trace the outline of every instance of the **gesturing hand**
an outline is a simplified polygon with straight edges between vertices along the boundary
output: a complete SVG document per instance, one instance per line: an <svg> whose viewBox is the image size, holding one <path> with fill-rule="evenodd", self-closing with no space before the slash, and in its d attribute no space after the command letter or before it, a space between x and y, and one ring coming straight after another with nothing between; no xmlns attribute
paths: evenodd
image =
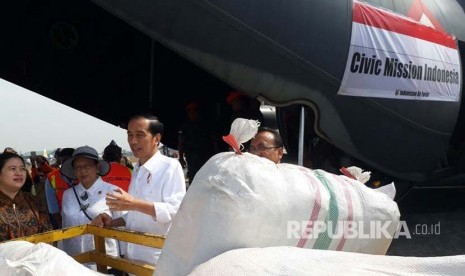
<svg viewBox="0 0 465 276"><path fill-rule="evenodd" d="M114 190L114 193L107 193L106 196L106 203L109 207L111 211L122 211L133 210L135 202L135 198L123 190L119 188L118 188Z"/></svg>

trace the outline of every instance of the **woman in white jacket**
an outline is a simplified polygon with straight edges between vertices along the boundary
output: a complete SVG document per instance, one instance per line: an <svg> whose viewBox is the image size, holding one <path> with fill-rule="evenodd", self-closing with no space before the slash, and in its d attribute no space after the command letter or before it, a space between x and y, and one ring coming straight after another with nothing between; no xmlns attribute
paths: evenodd
<svg viewBox="0 0 465 276"><path fill-rule="evenodd" d="M79 180L79 183L71 188L67 189L64 193L62 206L63 228L90 223L93 218L101 213L106 213L112 217L118 217L122 215L121 212L112 212L106 204L105 198L107 193L113 192L117 187L109 183L103 181L100 176L106 175L110 169L109 163L99 159L97 151L89 146L84 146L76 149L71 158L64 163L61 169L61 173L70 178ZM70 239L63 240L63 250L70 255L74 256L85 252L94 250L94 240L92 235L88 234ZM118 245L116 240L112 239L105 240L107 254L115 256L118 256ZM86 266L92 269L96 270L96 263L87 263Z"/></svg>

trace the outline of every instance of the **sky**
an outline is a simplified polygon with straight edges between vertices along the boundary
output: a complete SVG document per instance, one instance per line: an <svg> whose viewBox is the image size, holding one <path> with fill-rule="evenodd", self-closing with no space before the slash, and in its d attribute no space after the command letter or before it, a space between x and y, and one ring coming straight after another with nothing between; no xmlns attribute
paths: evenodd
<svg viewBox="0 0 465 276"><path fill-rule="evenodd" d="M51 151L59 147L77 147L87 145L93 147L100 153L113 139L124 150L130 150L127 140L126 130L113 125L26 89L4 80L0 78L0 148L1 152L6 147L13 147L18 153L26 154L31 151L38 151L37 154L43 154L43 150Z"/></svg>

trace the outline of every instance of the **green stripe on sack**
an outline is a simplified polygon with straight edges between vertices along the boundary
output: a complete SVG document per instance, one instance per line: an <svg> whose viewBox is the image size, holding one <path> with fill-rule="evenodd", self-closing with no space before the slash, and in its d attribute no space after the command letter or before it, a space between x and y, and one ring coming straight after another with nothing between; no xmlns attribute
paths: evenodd
<svg viewBox="0 0 465 276"><path fill-rule="evenodd" d="M325 222L332 222L330 223L326 223L327 227L331 226L331 229L326 229L326 231L319 234L316 242L313 247L315 249L328 249L332 241L328 234L330 230L335 234L335 230L336 228L339 215L338 206L335 194L328 184L329 180L325 176L322 171L316 170L314 172L315 175L320 181L329 193L330 197L328 215Z"/></svg>

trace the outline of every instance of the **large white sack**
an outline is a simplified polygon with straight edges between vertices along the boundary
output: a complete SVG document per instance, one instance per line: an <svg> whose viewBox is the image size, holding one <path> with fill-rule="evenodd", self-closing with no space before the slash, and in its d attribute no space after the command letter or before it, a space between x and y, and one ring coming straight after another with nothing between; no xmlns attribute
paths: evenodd
<svg viewBox="0 0 465 276"><path fill-rule="evenodd" d="M35 244L24 241L11 241L0 244L0 276L40 276L63 275L93 276L98 275L105 275L91 270L76 261L64 252L50 245L43 243Z"/></svg>
<svg viewBox="0 0 465 276"><path fill-rule="evenodd" d="M385 276L389 275L404 276L426 276L451 275L462 276L465 272L465 255L440 257L405 257L374 255L347 252L307 249L292 247L271 247L269 248L248 248L232 250L222 254L198 266L189 276L231 276L235 275L246 276L286 276L305 275L332 276L336 275L353 276L367 275L374 276L379 275Z"/></svg>
<svg viewBox="0 0 465 276"><path fill-rule="evenodd" d="M383 236L377 239L367 239L335 237L330 237L326 231L316 237L301 235L300 224L305 226L310 223L334 221L334 227L338 221L361 221L365 224L376 221L382 222L391 221L386 231L393 236L398 224L399 214L397 205L386 195L366 187L361 183L343 176L337 176L321 171L314 171L298 166L287 164L277 165L266 159L247 153L240 155L229 152L215 155L198 172L184 199L169 231L155 273L159 275L186 275L196 266L224 252L237 248L283 246L293 246L322 249L351 251L384 255L392 239Z"/></svg>

